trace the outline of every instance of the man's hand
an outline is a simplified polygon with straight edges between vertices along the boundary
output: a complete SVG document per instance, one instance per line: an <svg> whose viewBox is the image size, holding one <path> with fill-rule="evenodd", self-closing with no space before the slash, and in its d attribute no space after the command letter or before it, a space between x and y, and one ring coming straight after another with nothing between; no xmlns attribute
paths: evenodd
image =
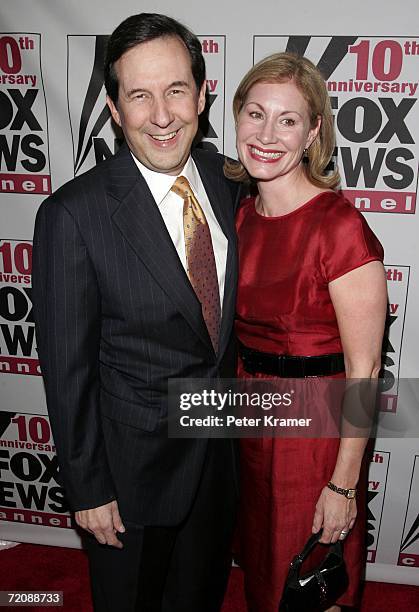
<svg viewBox="0 0 419 612"><path fill-rule="evenodd" d="M94 535L97 540L100 544L105 544L119 548L123 548L122 544L115 533L124 533L125 529L119 513L117 502L115 500L111 502L93 509L79 511L75 513L75 518L77 523L80 527Z"/></svg>

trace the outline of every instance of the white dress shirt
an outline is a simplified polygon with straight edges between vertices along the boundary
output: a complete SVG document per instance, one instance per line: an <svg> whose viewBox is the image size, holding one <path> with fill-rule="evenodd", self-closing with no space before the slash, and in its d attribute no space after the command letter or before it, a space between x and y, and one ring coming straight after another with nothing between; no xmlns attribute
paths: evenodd
<svg viewBox="0 0 419 612"><path fill-rule="evenodd" d="M184 268L186 271L186 256L183 223L183 199L170 190L177 177L153 171L146 167L131 153L138 168L145 180L153 196ZM210 230L217 272L221 309L223 302L228 241L219 225L209 201L197 169L192 157L189 158L179 176L183 176L188 180L195 195L205 215Z"/></svg>

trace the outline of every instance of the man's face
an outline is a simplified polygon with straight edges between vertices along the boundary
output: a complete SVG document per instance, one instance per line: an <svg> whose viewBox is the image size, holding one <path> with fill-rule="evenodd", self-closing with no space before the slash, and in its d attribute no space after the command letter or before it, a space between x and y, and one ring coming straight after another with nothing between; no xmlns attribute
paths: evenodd
<svg viewBox="0 0 419 612"><path fill-rule="evenodd" d="M183 168L189 156L192 143L198 128L198 117L205 107L205 82L198 93L192 73L190 56L182 41L176 37L163 37L139 44L124 53L115 64L119 85L118 101L116 106L108 96L107 101L114 120L122 128L129 148L139 161L151 170L176 176Z"/></svg>

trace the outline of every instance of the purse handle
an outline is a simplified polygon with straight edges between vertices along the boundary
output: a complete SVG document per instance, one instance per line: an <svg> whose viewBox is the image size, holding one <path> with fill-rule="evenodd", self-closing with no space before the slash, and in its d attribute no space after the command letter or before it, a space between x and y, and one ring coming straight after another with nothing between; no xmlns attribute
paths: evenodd
<svg viewBox="0 0 419 612"><path fill-rule="evenodd" d="M290 565L291 569L296 569L300 567L304 561L317 544L322 535L323 531L321 528L320 531L316 533L312 534L306 543L303 549L300 553L296 555ZM329 553L333 551L337 555L340 557L343 557L343 545L342 541L338 540L335 544L329 544L330 548Z"/></svg>

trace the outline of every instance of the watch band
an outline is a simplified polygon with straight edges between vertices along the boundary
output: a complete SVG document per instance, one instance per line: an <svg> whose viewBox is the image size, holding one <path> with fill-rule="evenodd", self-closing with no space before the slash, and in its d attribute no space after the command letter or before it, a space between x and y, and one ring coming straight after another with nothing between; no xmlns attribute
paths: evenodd
<svg viewBox="0 0 419 612"><path fill-rule="evenodd" d="M354 499L356 496L356 489L347 489L336 486L335 484L330 481L329 481L327 485L327 487L336 493L337 493L344 496L348 499Z"/></svg>

